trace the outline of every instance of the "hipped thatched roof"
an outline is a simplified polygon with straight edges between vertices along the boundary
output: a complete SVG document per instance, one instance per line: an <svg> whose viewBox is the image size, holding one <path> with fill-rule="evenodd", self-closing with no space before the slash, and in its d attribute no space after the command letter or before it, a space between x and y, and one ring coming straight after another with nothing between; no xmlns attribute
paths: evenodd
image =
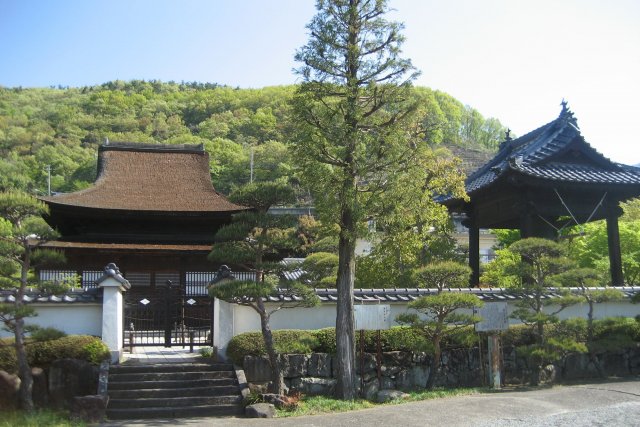
<svg viewBox="0 0 640 427"><path fill-rule="evenodd" d="M138 211L177 212L229 212L245 210L245 208L230 202L213 188L209 171L209 156L201 146L189 145L162 145L119 143L111 143L100 146L98 156L98 172L96 181L91 187L77 192L40 198L47 203L98 209Z"/></svg>

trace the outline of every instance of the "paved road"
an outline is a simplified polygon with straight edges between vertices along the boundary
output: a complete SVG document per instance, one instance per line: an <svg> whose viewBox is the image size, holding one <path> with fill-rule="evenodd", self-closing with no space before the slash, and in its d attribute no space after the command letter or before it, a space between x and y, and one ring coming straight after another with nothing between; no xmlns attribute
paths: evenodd
<svg viewBox="0 0 640 427"><path fill-rule="evenodd" d="M519 427L548 426L631 426L636 427L640 425L640 377L633 380L569 386L556 386L552 388L523 391L507 391L385 406L364 410L315 416L273 419L202 418L178 420L135 421L103 424L107 426L200 426L233 427L256 426L264 427L283 426L337 427L348 426L386 427L403 426L478 426L482 427L497 426Z"/></svg>

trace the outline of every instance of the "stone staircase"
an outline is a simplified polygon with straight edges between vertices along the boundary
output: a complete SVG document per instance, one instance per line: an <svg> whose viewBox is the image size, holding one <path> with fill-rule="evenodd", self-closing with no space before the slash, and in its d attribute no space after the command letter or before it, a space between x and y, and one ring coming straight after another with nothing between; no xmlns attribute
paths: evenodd
<svg viewBox="0 0 640 427"><path fill-rule="evenodd" d="M112 419L173 418L207 416L234 416L243 414L241 389L232 365L223 363L169 363L165 364L111 366L109 373L108 388L109 401L107 409L107 418Z"/></svg>

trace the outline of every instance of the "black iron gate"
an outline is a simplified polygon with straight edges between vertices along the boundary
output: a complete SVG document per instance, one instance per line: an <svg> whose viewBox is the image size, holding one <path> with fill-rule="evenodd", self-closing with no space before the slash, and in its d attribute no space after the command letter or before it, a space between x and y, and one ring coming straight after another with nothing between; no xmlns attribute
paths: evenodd
<svg viewBox="0 0 640 427"><path fill-rule="evenodd" d="M213 316L213 305L211 299L205 296L193 296L185 295L184 288L169 285L152 289L137 289L133 287L125 293L124 304L124 340L123 345L127 347L140 346L163 346L167 347L178 346L212 346Z"/></svg>

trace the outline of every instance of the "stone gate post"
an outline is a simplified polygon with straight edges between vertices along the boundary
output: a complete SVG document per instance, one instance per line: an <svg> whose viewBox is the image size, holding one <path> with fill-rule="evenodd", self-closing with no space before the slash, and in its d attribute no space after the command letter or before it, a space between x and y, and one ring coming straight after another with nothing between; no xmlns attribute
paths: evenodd
<svg viewBox="0 0 640 427"><path fill-rule="evenodd" d="M102 329L102 340L108 347L111 353L111 363L117 363L120 359L122 355L124 333L123 328L123 293L130 288L130 284L121 274L117 266L113 263L110 263L105 267L103 276L96 281L97 286L103 290Z"/></svg>

